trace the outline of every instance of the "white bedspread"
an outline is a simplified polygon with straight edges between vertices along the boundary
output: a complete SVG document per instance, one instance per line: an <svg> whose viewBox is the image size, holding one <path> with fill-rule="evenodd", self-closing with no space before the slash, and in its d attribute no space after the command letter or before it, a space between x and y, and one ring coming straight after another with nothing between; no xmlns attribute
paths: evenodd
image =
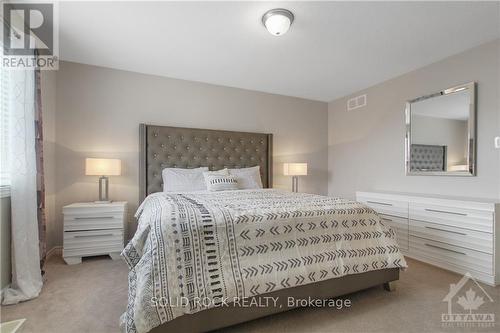
<svg viewBox="0 0 500 333"><path fill-rule="evenodd" d="M371 209L359 203L342 199L308 194L300 194L274 190L249 190L208 193L181 193L177 194L157 193L148 196L136 213L139 220L138 231L122 253L129 266L129 305L123 318L127 332L144 332L184 314L192 313L221 304L229 300L267 293L282 289L348 275L386 268L406 267L406 263L397 246L393 231L383 225L378 215Z"/></svg>

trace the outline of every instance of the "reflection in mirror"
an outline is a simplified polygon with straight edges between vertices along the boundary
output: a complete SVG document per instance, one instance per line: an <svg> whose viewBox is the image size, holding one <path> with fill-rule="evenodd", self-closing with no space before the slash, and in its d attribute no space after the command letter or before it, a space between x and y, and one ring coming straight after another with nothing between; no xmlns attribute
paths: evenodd
<svg viewBox="0 0 500 333"><path fill-rule="evenodd" d="M407 103L406 118L407 127L406 144L406 164L407 174L414 175L473 175L475 170L474 149L475 96L474 83L448 89L438 93L416 99Z"/></svg>

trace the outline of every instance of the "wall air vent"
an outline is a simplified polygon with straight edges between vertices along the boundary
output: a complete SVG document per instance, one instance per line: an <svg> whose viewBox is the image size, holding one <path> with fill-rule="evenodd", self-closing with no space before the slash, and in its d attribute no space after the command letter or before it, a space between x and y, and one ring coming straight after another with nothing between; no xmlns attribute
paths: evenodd
<svg viewBox="0 0 500 333"><path fill-rule="evenodd" d="M365 93L364 95L360 95L352 98L347 101L347 110L349 111L360 108L366 106L367 102L367 96Z"/></svg>

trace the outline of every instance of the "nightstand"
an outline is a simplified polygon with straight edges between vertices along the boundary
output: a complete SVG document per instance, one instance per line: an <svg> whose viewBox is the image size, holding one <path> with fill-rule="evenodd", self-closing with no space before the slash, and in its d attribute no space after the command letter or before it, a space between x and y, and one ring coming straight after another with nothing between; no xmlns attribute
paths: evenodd
<svg viewBox="0 0 500 333"><path fill-rule="evenodd" d="M82 257L101 255L108 255L114 260L118 259L124 246L125 219L127 202L112 202L110 203L76 203L69 205L63 207L64 223L63 256L66 263L70 265L81 263Z"/></svg>

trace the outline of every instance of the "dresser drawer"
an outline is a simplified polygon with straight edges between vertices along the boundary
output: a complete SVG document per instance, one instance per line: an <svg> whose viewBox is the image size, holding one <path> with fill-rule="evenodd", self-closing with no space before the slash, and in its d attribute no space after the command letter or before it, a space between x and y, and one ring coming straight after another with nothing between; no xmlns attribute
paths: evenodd
<svg viewBox="0 0 500 333"><path fill-rule="evenodd" d="M469 270L473 270L491 275L493 274L493 256L489 254L435 241L422 238L411 235L410 234L409 241L411 256L424 261L429 258L430 263L438 265L443 264L443 267L450 269L455 268L461 272L465 272Z"/></svg>
<svg viewBox="0 0 500 333"><path fill-rule="evenodd" d="M373 197L358 195L357 197L357 201L362 203L368 206L373 209L378 213L406 218L408 217L408 203L405 201L400 201L388 199L384 199Z"/></svg>
<svg viewBox="0 0 500 333"><path fill-rule="evenodd" d="M400 248L404 250L408 250L408 238L409 234L408 223L408 219L382 214L379 215L383 224L389 227L395 231L396 235L396 240Z"/></svg>
<svg viewBox="0 0 500 333"><path fill-rule="evenodd" d="M493 232L493 213L486 211L436 205L416 203L410 203L409 208L409 216L411 220L423 221L455 227L491 233Z"/></svg>
<svg viewBox="0 0 500 333"><path fill-rule="evenodd" d="M374 192L356 191L356 199L377 211L383 224L394 230L399 247L404 255L439 267L463 274L469 272L477 279L492 285L500 282L500 267L498 250L500 211L500 203L498 199L467 198L438 195L434 196L430 195L392 192Z"/></svg>
<svg viewBox="0 0 500 333"><path fill-rule="evenodd" d="M489 233L476 231L468 229L458 228L447 225L436 224L423 221L414 220L410 220L409 231L411 235L419 237L453 245L487 253L489 254L493 254L493 235Z"/></svg>

